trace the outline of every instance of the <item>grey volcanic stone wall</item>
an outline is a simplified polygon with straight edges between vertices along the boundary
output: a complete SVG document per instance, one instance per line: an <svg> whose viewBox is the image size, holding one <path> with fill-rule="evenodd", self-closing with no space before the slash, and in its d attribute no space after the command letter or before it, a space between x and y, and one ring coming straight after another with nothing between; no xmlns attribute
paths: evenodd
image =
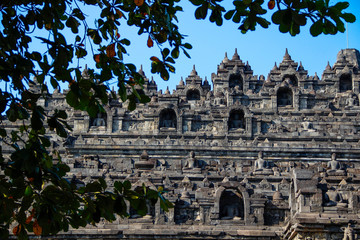
<svg viewBox="0 0 360 240"><path fill-rule="evenodd" d="M149 207L148 214L142 218L130 209L131 217L110 223L104 222L96 227L74 230L59 236L59 238L94 239L122 238L127 239L346 239L360 239L360 139L359 74L360 54L356 49L345 49L338 53L336 62L332 67L328 64L321 76L309 76L303 66L292 60L287 50L279 66L275 65L266 78L262 76L254 76L250 64L241 61L236 51L230 60L226 55L212 76L213 91L207 79L201 79L194 68L185 80L181 79L173 93L158 91L155 82L146 78L141 69L140 73L145 77L144 93L151 97L151 102L144 104L138 103L135 111L127 111L127 102L112 101L106 108L106 114L101 114L96 118L91 118L84 112L70 111L65 102L64 95L56 92L43 103L48 109L59 108L67 109L74 132L63 144L53 135L54 147L62 151L64 160L72 167L70 177L76 176L80 184L104 176L110 186L116 180L130 180L135 188L144 184L152 188L163 186L168 192L166 197L176 205L168 212L163 212L158 205ZM88 77L85 69L82 77Z"/></svg>

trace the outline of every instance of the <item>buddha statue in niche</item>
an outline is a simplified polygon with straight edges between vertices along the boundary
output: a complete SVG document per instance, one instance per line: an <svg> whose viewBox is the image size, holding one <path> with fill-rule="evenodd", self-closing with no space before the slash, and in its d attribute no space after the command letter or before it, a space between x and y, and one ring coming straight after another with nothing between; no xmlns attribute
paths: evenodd
<svg viewBox="0 0 360 240"><path fill-rule="evenodd" d="M346 172L342 169L341 168L341 163L337 160L337 156L336 153L332 153L331 158L331 159L327 164L327 169L328 167L327 174L332 175L344 175L345 173Z"/></svg>
<svg viewBox="0 0 360 240"><path fill-rule="evenodd" d="M220 219L223 220L238 220L242 219L243 215L244 208L243 205L243 199L241 195L230 190L225 190L222 194L222 195L220 199Z"/></svg>
<svg viewBox="0 0 360 240"><path fill-rule="evenodd" d="M324 195L324 206L329 207L335 206L340 207L346 208L348 206L348 202L346 198L347 197L343 195L342 192L337 191L334 187L331 187Z"/></svg>
<svg viewBox="0 0 360 240"><path fill-rule="evenodd" d="M256 160L254 164L254 174L257 175L261 175L266 174L264 175L273 174L273 171L271 169L271 164L267 161L263 159L263 153L261 152L258 153L258 158Z"/></svg>
<svg viewBox="0 0 360 240"><path fill-rule="evenodd" d="M105 127L106 125L105 119L104 118L101 113L98 113L96 118L93 121L91 126L96 127Z"/></svg>
<svg viewBox="0 0 360 240"><path fill-rule="evenodd" d="M194 151L192 151L189 153L189 157L186 160L186 162L183 168L184 171L187 172L200 172L201 170L201 168L197 159L196 159Z"/></svg>

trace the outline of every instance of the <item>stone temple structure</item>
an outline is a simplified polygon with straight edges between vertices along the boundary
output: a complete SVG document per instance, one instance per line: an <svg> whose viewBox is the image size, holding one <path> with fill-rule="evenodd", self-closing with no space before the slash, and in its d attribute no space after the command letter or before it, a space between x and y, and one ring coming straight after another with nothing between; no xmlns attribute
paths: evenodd
<svg viewBox="0 0 360 240"><path fill-rule="evenodd" d="M152 189L162 185L168 192L166 196L176 206L168 212L164 212L159 205L148 206L148 214L142 217L129 208L131 217L110 223L104 222L95 227L72 230L59 236L59 239L254 239L338 239L347 240L360 239L360 78L360 52L354 49L346 49L339 52L334 66L327 65L321 76L309 76L303 65L293 61L287 50L281 63L273 67L268 76L254 76L250 65L242 61L236 51L230 59L226 55L211 77L213 91L207 79L200 78L194 68L186 79L180 81L173 93L158 91L156 83L146 78L145 74L140 70L145 79L144 93L152 98L148 104L137 103L136 111L127 111L127 102L111 101L105 112L92 119L84 112L70 110L62 93L54 92L51 99L46 99L43 104L49 109L62 108L68 110L69 122L75 131L63 144L53 135L54 147L61 150L65 160L71 167L70 177L75 176L81 181L86 182L104 176L110 186L116 180L130 180L135 188L144 184ZM85 69L83 77L88 77Z"/></svg>

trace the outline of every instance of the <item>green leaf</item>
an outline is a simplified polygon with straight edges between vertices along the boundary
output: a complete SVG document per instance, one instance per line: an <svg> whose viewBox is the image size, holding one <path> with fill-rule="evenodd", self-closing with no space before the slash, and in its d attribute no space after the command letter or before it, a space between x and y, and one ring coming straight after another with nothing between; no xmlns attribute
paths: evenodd
<svg viewBox="0 0 360 240"><path fill-rule="evenodd" d="M146 95L143 94L139 96L142 98L140 98L140 102L142 103L146 103L150 102L151 99L149 99L151 98Z"/></svg>
<svg viewBox="0 0 360 240"><path fill-rule="evenodd" d="M175 60L174 62L173 58L169 57L164 60L167 62L169 62L175 64Z"/></svg>
<svg viewBox="0 0 360 240"><path fill-rule="evenodd" d="M175 59L177 59L179 56L179 48L177 47L175 48L171 51L171 56Z"/></svg>
<svg viewBox="0 0 360 240"><path fill-rule="evenodd" d="M300 29L299 25L294 22L292 22L290 29L290 31L289 31L292 37L293 36L294 36L300 33Z"/></svg>
<svg viewBox="0 0 360 240"><path fill-rule="evenodd" d="M130 181L127 180L123 182L123 186L126 190L130 190L131 189L131 185Z"/></svg>
<svg viewBox="0 0 360 240"><path fill-rule="evenodd" d="M310 31L311 35L315 37L316 36L320 35L322 33L323 29L323 24L321 20L316 21L310 28Z"/></svg>
<svg viewBox="0 0 360 240"><path fill-rule="evenodd" d="M280 24L279 29L280 32L285 33L289 32L290 30L290 25L286 24Z"/></svg>
<svg viewBox="0 0 360 240"><path fill-rule="evenodd" d="M209 3L205 2L201 5L203 6L198 7L195 12L195 15L196 19L205 19L207 15L208 9L208 4Z"/></svg>
<svg viewBox="0 0 360 240"><path fill-rule="evenodd" d="M191 48L192 50L192 45L188 43L185 43L184 46L185 48L190 50Z"/></svg>
<svg viewBox="0 0 360 240"><path fill-rule="evenodd" d="M189 54L187 53L188 52L183 49L183 53L189 58L191 58Z"/></svg>
<svg viewBox="0 0 360 240"><path fill-rule="evenodd" d="M353 23L356 21L356 18L353 14L349 13L345 13L339 16L342 17L346 22Z"/></svg>
<svg viewBox="0 0 360 240"><path fill-rule="evenodd" d="M120 215L120 216L124 216L124 218L127 214L127 207L123 197L119 196L117 196L114 204L114 212Z"/></svg>
<svg viewBox="0 0 360 240"><path fill-rule="evenodd" d="M129 98L128 110L132 111L136 109L136 103L135 99L131 98Z"/></svg>
<svg viewBox="0 0 360 240"><path fill-rule="evenodd" d="M349 7L349 3L347 2L340 2L336 3L333 7L340 11L341 11Z"/></svg>
<svg viewBox="0 0 360 240"><path fill-rule="evenodd" d="M249 5L252 1L253 0L243 0L243 2L245 5Z"/></svg>
<svg viewBox="0 0 360 240"><path fill-rule="evenodd" d="M77 108L80 104L79 100L75 93L73 93L75 92L71 90L67 93L66 98L66 100L69 105L75 108Z"/></svg>
<svg viewBox="0 0 360 240"><path fill-rule="evenodd" d="M123 184L121 182L117 181L116 181L114 183L114 187L118 192L119 190L120 194L123 192Z"/></svg>
<svg viewBox="0 0 360 240"><path fill-rule="evenodd" d="M103 190L105 190L107 187L106 181L101 177L98 179Z"/></svg>
<svg viewBox="0 0 360 240"><path fill-rule="evenodd" d="M229 10L224 16L224 17L226 20L230 20L234 14L236 10Z"/></svg>
<svg viewBox="0 0 360 240"><path fill-rule="evenodd" d="M295 12L293 12L293 16L292 14L293 19L298 25L302 26L306 25L307 20L306 19L305 15L303 14L299 14Z"/></svg>
<svg viewBox="0 0 360 240"><path fill-rule="evenodd" d="M337 33L337 29L335 25L330 21L325 19L325 23L324 24L325 28L324 30L324 34L329 34L333 35Z"/></svg>
<svg viewBox="0 0 360 240"><path fill-rule="evenodd" d="M168 48L166 48L162 50L162 54L163 58L165 58L169 55L170 51Z"/></svg>
<svg viewBox="0 0 360 240"><path fill-rule="evenodd" d="M197 6L201 5L204 1L205 0L190 0L190 1L193 5Z"/></svg>
<svg viewBox="0 0 360 240"><path fill-rule="evenodd" d="M241 17L242 17L239 11L237 11L233 17L232 21L236 23L239 23L241 21Z"/></svg>
<svg viewBox="0 0 360 240"><path fill-rule="evenodd" d="M266 19L259 17L258 16L257 21L263 28L268 28L270 24L271 23L266 20Z"/></svg>
<svg viewBox="0 0 360 240"><path fill-rule="evenodd" d="M125 38L121 40L120 39L120 43L125 44L123 45L129 46L131 42L127 39Z"/></svg>
<svg viewBox="0 0 360 240"><path fill-rule="evenodd" d="M31 196L33 194L33 190L32 190L31 186L27 186L24 193L25 196Z"/></svg>

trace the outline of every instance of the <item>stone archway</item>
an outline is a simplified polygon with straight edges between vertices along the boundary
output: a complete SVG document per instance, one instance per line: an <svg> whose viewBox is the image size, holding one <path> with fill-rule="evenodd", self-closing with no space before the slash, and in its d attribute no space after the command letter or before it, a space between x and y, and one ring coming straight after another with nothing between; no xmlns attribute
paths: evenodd
<svg viewBox="0 0 360 240"><path fill-rule="evenodd" d="M177 127L177 117L175 111L172 109L163 109L160 113L160 117L159 126L160 130L162 128L172 128L176 129Z"/></svg>
<svg viewBox="0 0 360 240"><path fill-rule="evenodd" d="M245 129L245 122L244 111L237 109L230 111L228 122L228 130L234 130L241 129Z"/></svg>
<svg viewBox="0 0 360 240"><path fill-rule="evenodd" d="M345 92L353 89L352 84L352 79L350 74L344 74L340 76L339 84L339 88L340 92Z"/></svg>
<svg viewBox="0 0 360 240"><path fill-rule="evenodd" d="M283 88L279 88L277 94L277 106L280 107L288 107L286 106L292 107L293 105L293 94L292 90L288 87L281 87Z"/></svg>
<svg viewBox="0 0 360 240"><path fill-rule="evenodd" d="M221 220L244 219L244 200L242 194L238 192L231 189L227 189L222 192L220 199L220 209L219 216Z"/></svg>
<svg viewBox="0 0 360 240"><path fill-rule="evenodd" d="M200 91L196 89L189 89L187 92L186 96L188 101L195 100L200 100Z"/></svg>

